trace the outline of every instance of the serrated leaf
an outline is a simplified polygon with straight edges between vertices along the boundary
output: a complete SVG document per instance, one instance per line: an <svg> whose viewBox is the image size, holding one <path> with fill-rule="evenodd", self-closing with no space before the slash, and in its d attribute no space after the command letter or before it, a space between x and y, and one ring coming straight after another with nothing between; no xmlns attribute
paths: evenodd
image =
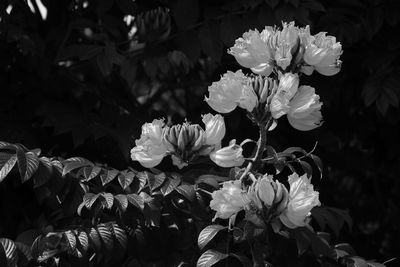
<svg viewBox="0 0 400 267"><path fill-rule="evenodd" d="M119 195L115 195L114 197L117 201L119 207L122 212L125 212L128 206L128 199L126 195L118 194Z"/></svg>
<svg viewBox="0 0 400 267"><path fill-rule="evenodd" d="M9 173L12 169L17 161L17 155L15 154L0 153L0 162L1 166L0 173L0 184Z"/></svg>
<svg viewBox="0 0 400 267"><path fill-rule="evenodd" d="M117 170L113 169L111 170L105 170L105 173L101 174L100 176L102 183L103 186L107 184L113 180L118 174L119 172Z"/></svg>
<svg viewBox="0 0 400 267"><path fill-rule="evenodd" d="M135 173L133 172L128 172L124 171L126 172L121 172L118 178L119 183L124 190L129 187L129 186L132 182L135 177Z"/></svg>
<svg viewBox="0 0 400 267"><path fill-rule="evenodd" d="M210 267L216 263L228 257L230 255L222 253L215 250L209 249L211 250L208 250L201 255L197 262L197 267Z"/></svg>
<svg viewBox="0 0 400 267"><path fill-rule="evenodd" d="M86 166L92 166L93 164L89 161L83 158L77 157L73 157L75 158L70 158L66 160L63 162L64 166L62 174L62 176L64 176L68 173L78 168L80 168Z"/></svg>
<svg viewBox="0 0 400 267"><path fill-rule="evenodd" d="M111 209L113 205L114 200L114 196L110 193L101 193L101 195L105 201L104 203L103 201L103 205L105 202L105 207L109 209Z"/></svg>
<svg viewBox="0 0 400 267"><path fill-rule="evenodd" d="M144 208L144 201L142 197L136 194L128 194L127 196L129 203L130 203L141 210L145 209Z"/></svg>
<svg viewBox="0 0 400 267"><path fill-rule="evenodd" d="M99 234L101 238L106 249L106 250L110 251L112 250L114 246L114 242L109 228L105 225L103 224L99 224L97 228Z"/></svg>
<svg viewBox="0 0 400 267"><path fill-rule="evenodd" d="M180 186L176 188L176 191L183 196L188 200L191 202L196 198L195 190L193 185L183 184L185 185L180 185Z"/></svg>
<svg viewBox="0 0 400 267"><path fill-rule="evenodd" d="M15 244L12 240L5 238L0 238L0 243L3 247L6 257L8 266L17 266L18 259L17 248Z"/></svg>
<svg viewBox="0 0 400 267"><path fill-rule="evenodd" d="M164 184L160 189L160 190L164 197L165 196L166 196L176 189L177 186L181 183L181 179L178 177L174 178L167 178L167 179Z"/></svg>
<svg viewBox="0 0 400 267"><path fill-rule="evenodd" d="M210 225L204 228L200 233L198 237L198 245L201 250L215 237L217 233L223 229L227 228L225 227L220 225L214 224L216 225Z"/></svg>

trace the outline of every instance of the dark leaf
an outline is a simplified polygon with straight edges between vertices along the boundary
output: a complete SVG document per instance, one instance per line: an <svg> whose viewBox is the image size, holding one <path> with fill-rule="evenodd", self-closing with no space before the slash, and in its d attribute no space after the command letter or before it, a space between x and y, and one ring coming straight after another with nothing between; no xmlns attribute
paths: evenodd
<svg viewBox="0 0 400 267"><path fill-rule="evenodd" d="M99 234L101 238L106 249L106 250L110 251L113 249L114 245L114 241L109 228L107 225L103 224L99 224L97 228Z"/></svg>
<svg viewBox="0 0 400 267"><path fill-rule="evenodd" d="M150 189L153 191L160 187L164 182L166 178L166 177L165 173L156 174L156 175L148 173L148 177L149 181Z"/></svg>
<svg viewBox="0 0 400 267"><path fill-rule="evenodd" d="M34 152L28 152L25 154L26 158L26 171L24 176L21 176L22 181L23 183L30 179L32 176L37 170L39 166L39 160Z"/></svg>
<svg viewBox="0 0 400 267"><path fill-rule="evenodd" d="M73 158L70 158L64 161L63 163L64 167L63 169L62 176L64 176L68 173L78 168L86 166L92 166L93 164L89 161L83 158L77 157Z"/></svg>
<svg viewBox="0 0 400 267"><path fill-rule="evenodd" d="M33 178L34 184L34 188L41 186L47 183L48 180L50 179L53 172L53 168L50 160L46 157L43 157L39 158L39 166L37 171L34 175Z"/></svg>
<svg viewBox="0 0 400 267"><path fill-rule="evenodd" d="M166 196L176 189L177 186L181 183L181 179L178 177L174 177L176 178L167 178L165 182L161 188L160 189L160 190L164 197L165 196Z"/></svg>
<svg viewBox="0 0 400 267"><path fill-rule="evenodd" d="M118 174L119 172L117 170L113 169L111 170L104 170L106 171L102 174L100 176L102 183L103 186L107 184L113 180Z"/></svg>
<svg viewBox="0 0 400 267"><path fill-rule="evenodd" d="M175 21L179 28L183 29L191 26L196 22L198 18L200 13L198 0L178 0L174 6L173 7L173 14Z"/></svg>
<svg viewBox="0 0 400 267"><path fill-rule="evenodd" d="M1 165L0 174L0 184L3 180L13 168L17 160L17 156L16 154L0 153L0 167Z"/></svg>
<svg viewBox="0 0 400 267"><path fill-rule="evenodd" d="M195 200L196 196L194 188L194 187L195 186L186 184L184 185L180 185L180 186L176 188L176 191L186 198L188 200L191 202L194 200Z"/></svg>
<svg viewBox="0 0 400 267"><path fill-rule="evenodd" d="M126 249L127 247L127 236L124 230L118 225L112 222L110 227L112 231L115 238L119 244L123 249Z"/></svg>
<svg viewBox="0 0 400 267"><path fill-rule="evenodd" d="M204 228L200 233L198 237L198 245L201 250L214 238L219 231L226 228L226 227L220 225L214 224L215 225L210 225Z"/></svg>
<svg viewBox="0 0 400 267"><path fill-rule="evenodd" d="M216 263L228 257L230 255L222 253L215 250L209 249L211 250L208 250L201 255L197 262L197 267L210 267L214 265Z"/></svg>
<svg viewBox="0 0 400 267"><path fill-rule="evenodd" d="M114 199L113 195L110 193L101 193L101 195L105 201L105 202L102 203L105 204L105 207L108 207L106 208L111 209L113 205Z"/></svg>
<svg viewBox="0 0 400 267"><path fill-rule="evenodd" d="M89 181L97 176L101 171L102 170L101 167L97 166L89 166L82 169L84 170L84 174L86 181Z"/></svg>
<svg viewBox="0 0 400 267"><path fill-rule="evenodd" d="M124 190L129 187L129 186L132 182L135 177L135 173L130 171L129 172L125 171L126 172L121 172L118 178L119 183Z"/></svg>

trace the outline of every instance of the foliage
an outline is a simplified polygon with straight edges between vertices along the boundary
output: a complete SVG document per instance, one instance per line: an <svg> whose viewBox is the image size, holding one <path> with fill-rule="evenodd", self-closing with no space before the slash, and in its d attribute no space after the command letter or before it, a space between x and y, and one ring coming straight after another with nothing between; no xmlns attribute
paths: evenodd
<svg viewBox="0 0 400 267"><path fill-rule="evenodd" d="M32 8L23 0L9 0L0 2L0 37L1 57L0 139L12 143L24 143L27 147L42 147L44 156L37 150L30 150L23 147L2 150L0 175L1 211L0 236L17 241L18 234L33 228L44 236L59 229L75 231L80 230L70 226L85 224L85 232L98 224L92 223L92 218L98 218L102 224L126 218L116 214L125 208L123 195L140 194L138 189L147 174L128 168L129 151L140 130L139 125L151 118L163 116L174 122L184 119L197 120L193 115L209 109L201 100L208 84L227 69L237 67L232 57L226 56L224 52L243 31L252 28L262 29L266 25L280 24L281 20L295 20L301 25L310 24L315 31L325 31L338 37L345 49L343 71L330 79L312 78L315 85L323 90L325 125L310 136L296 135L285 124L279 135L271 134L271 144L279 151L284 151L280 144L312 148L318 135L319 144L316 150L325 163L324 179L317 183L325 204L350 209L354 222L352 243L360 254L383 261L394 257L399 249L397 240L399 219L398 194L399 148L397 138L399 131L398 113L399 85L399 43L397 39L399 2L390 0L364 1L359 0L337 1L289 0L214 1L182 0L132 1L128 0L96 1L64 0L60 1L42 0L48 11L47 18L43 19L34 0ZM154 247L154 257L143 249L128 257L143 256L144 261L159 261L171 254L168 246L162 243L167 232L177 240L189 240L197 237L184 234L195 228L199 233L203 226L202 222L190 221L184 186L180 193L170 189L168 207L179 207L179 212L159 216L165 228L150 233L142 228L132 235L135 243L153 240L142 236L156 236L155 240L140 247ZM238 111L227 116L227 126L239 140L256 134ZM53 156L71 157L76 155L92 159L88 165L74 168L63 176L64 160ZM86 191L98 197L90 207L82 206L81 217L76 213ZM180 254L171 257L190 259L189 246L194 240L176 244ZM128 197L126 212L137 214L142 206ZM176 187L178 176L173 168L164 182L172 181L171 189ZM203 175L201 185L207 189L216 185ZM348 231L344 230L336 243L351 239ZM146 203L142 207L146 214L156 214L151 205ZM123 20L127 14L139 18L130 25ZM106 192L114 195L111 209L104 196ZM176 217L184 216L178 230L172 223ZM139 217L141 228L152 223ZM141 25L133 35L128 35L137 25ZM278 162L292 160L283 155ZM176 196L182 196L184 201L174 200ZM314 172L320 167L311 165ZM10 212L8 203L14 203ZM330 229L336 226L325 223ZM295 157L303 157L299 151ZM282 176L288 172L282 168ZM7 245L12 251L15 246Z"/></svg>

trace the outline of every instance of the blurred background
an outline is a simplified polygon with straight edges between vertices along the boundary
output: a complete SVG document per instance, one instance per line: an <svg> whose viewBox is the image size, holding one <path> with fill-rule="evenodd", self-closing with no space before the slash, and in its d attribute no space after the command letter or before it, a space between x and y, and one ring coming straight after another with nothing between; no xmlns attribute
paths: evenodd
<svg viewBox="0 0 400 267"><path fill-rule="evenodd" d="M358 254L382 262L398 255L400 231L400 112L399 108L400 88L400 0L338 0L334 1L300 0L113 0L1 0L0 6L0 140L23 144L29 148L40 148L44 155L65 157L80 156L121 169L131 166L141 170L139 165L130 161L129 152L139 135L141 123L163 117L168 121L180 123L186 119L195 123L201 123L201 114L213 112L203 100L209 85L227 71L240 68L234 58L225 52L248 29L262 30L266 25L281 25L282 21L294 21L301 26L310 25L312 34L321 31L336 36L343 46L343 68L337 76L328 77L317 74L303 78L301 83L315 87L323 102L324 126L310 132L300 132L290 127L284 117L269 137L269 142L279 151L291 146L300 146L310 151L318 140L316 152L324 161L324 179L315 182L320 192L321 201L327 205L349 210L354 222L352 229L345 228L336 242L351 242ZM228 130L225 142L231 139L257 138L257 131L241 111L237 110L225 116ZM18 211L11 209L7 215L15 219L7 229L0 228L0 236L15 237L10 229L18 230L19 225L24 223ZM12 201L29 202L28 198L16 198ZM163 162L161 168L171 168L169 162Z"/></svg>

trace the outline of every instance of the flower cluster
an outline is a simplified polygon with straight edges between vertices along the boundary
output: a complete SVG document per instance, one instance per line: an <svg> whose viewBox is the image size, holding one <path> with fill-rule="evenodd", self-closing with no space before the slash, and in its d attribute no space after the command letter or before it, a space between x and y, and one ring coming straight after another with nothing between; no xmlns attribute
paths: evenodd
<svg viewBox="0 0 400 267"><path fill-rule="evenodd" d="M171 155L173 164L181 168L186 166L200 156L205 156L209 155L211 160L221 167L228 167L241 166L244 162L241 146L235 144L233 139L227 147L221 148L221 141L225 135L226 130L224 120L220 114L215 115L207 114L203 116L203 121L205 125L205 131L199 124L191 124L187 122L170 127L165 125L164 120L154 120L150 123L145 123L142 127L141 135L140 139L136 140L136 145L131 151L131 157L133 161L137 161L143 166L147 168L153 167L159 164L165 156Z"/></svg>
<svg viewBox="0 0 400 267"><path fill-rule="evenodd" d="M294 22L284 23L281 30L267 26L263 31L253 30L244 33L242 38L237 39L233 47L229 51L235 58L240 65L246 68L250 68L254 73L266 76L270 75L275 67L283 71L298 69L309 76L315 70L324 75L334 75L340 71L341 62L339 58L342 52L341 44L332 36L327 36L324 32L313 35L310 34L309 27L301 28L294 26Z"/></svg>
<svg viewBox="0 0 400 267"><path fill-rule="evenodd" d="M286 227L291 228L302 227L307 225L309 221L310 212L313 207L320 205L318 192L315 192L309 178L306 175L300 176L295 173L289 176L288 180L290 187L289 192L283 184L276 180L270 175L265 175L254 181L252 185L248 187L243 186L240 180L224 182L223 187L219 190L213 192L210 204L211 209L216 210L215 218L227 219L236 214L243 209L247 212L254 212L251 207L255 207L259 212L255 211L260 214L268 214L268 220L275 220L279 219Z"/></svg>

